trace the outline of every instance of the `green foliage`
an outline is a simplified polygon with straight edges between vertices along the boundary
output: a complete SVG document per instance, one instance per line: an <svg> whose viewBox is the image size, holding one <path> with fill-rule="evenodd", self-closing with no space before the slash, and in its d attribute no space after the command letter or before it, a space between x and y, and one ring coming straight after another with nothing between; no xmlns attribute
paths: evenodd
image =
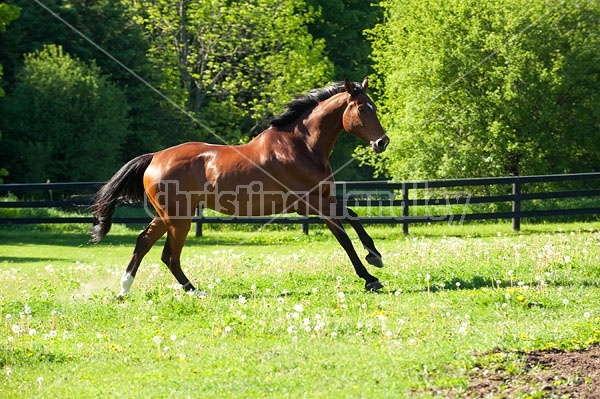
<svg viewBox="0 0 600 399"><path fill-rule="evenodd" d="M0 6L0 32L4 32L10 22L18 18L20 13L20 8L3 2Z"/></svg>
<svg viewBox="0 0 600 399"><path fill-rule="evenodd" d="M131 2L107 0L81 1L69 0L47 0L42 3L78 30L84 37L75 32L37 3L27 0L8 0L6 1L22 8L21 17L11 25L4 35L0 34L0 62L5 64L8 96L15 86L18 73L23 67L23 54L39 51L45 44L61 45L66 53L73 55L87 63L94 62L102 70L102 74L124 91L128 104L128 118L130 122L126 143L122 148L118 148L120 161L124 162L139 154L164 148L166 140L175 128L175 112L169 104L163 104L161 98L129 72L116 62L90 43L87 39L92 41L151 84L156 85L161 76L150 63L146 54L150 45L143 28L132 22L134 17Z"/></svg>
<svg viewBox="0 0 600 399"><path fill-rule="evenodd" d="M0 32L4 32L8 24L19 16L20 9L17 7L2 3L0 6ZM0 183L4 182L3 181L3 177L6 177L8 175L8 171L4 168L0 168ZM0 63L0 81L1 83L3 72L3 68ZM1 85L0 88L0 98L4 96L4 91ZM0 136L1 139L1 133Z"/></svg>
<svg viewBox="0 0 600 399"><path fill-rule="evenodd" d="M364 153L362 160L378 165L380 173L396 179L440 178L581 172L595 170L600 162L600 91L599 87L600 5L594 1L565 2L538 0L530 2L465 0L452 2L391 0L384 4L387 19L372 31L375 66L379 77L378 86L382 88L384 124L389 128L392 143L381 164Z"/></svg>
<svg viewBox="0 0 600 399"><path fill-rule="evenodd" d="M357 81L373 73L370 60L371 50L371 44L364 31L374 28L377 23L381 22L382 10L378 5L379 1L349 0L307 0L308 4L320 11L316 19L309 24L309 31L316 38L325 40L326 45L324 52L334 65L334 79L338 81L348 78Z"/></svg>
<svg viewBox="0 0 600 399"><path fill-rule="evenodd" d="M371 52L371 44L365 34L366 30L371 29L381 20L382 10L378 5L379 1L349 0L308 0L309 4L319 11L318 16L309 25L309 31L315 38L325 40L324 54L330 59L333 65L333 77L337 82L347 78L360 82L365 76L372 75L373 71L370 58ZM373 168L352 161L351 156L355 148L365 144L358 138L351 135L342 135L338 141L332 154L330 160L336 180L372 180Z"/></svg>
<svg viewBox="0 0 600 399"><path fill-rule="evenodd" d="M219 137L213 137L202 126L189 126L196 131L188 138L201 139L221 143L221 137L227 142L237 143L259 132L268 125L268 120L294 95L324 84L331 77L331 64L322 55L324 44L322 40L314 40L308 35L306 26L314 17L314 12L299 1L257 0L245 2L243 8L236 2L210 1L196 2L176 1L141 1L137 3L137 21L145 27L153 42L148 54L155 66L162 71L164 79L159 87L182 107L217 132Z"/></svg>
<svg viewBox="0 0 600 399"><path fill-rule="evenodd" d="M93 64L89 65L65 53L60 46L49 45L37 52L26 55L24 69L13 92L6 99L2 107L6 145L2 149L2 158L11 173L11 181L94 181L108 178L120 164L117 151L127 135L127 104L123 92L102 76L99 68Z"/></svg>

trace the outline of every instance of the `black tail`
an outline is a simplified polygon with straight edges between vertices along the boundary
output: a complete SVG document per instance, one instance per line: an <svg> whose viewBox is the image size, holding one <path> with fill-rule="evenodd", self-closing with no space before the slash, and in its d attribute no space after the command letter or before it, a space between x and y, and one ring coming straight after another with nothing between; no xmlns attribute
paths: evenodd
<svg viewBox="0 0 600 399"><path fill-rule="evenodd" d="M154 154L150 153L139 156L126 163L104 186L102 186L95 196L93 207L93 214L97 221L90 231L92 237L91 242L99 242L110 230L112 223L112 217L115 208L119 201L138 202L142 202L144 198L143 176L145 171L153 158Z"/></svg>

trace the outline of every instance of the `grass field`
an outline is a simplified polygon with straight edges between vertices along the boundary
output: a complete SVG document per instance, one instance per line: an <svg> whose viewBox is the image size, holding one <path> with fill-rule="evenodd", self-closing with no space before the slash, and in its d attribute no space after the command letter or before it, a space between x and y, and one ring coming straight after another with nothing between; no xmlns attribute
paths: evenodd
<svg viewBox="0 0 600 399"><path fill-rule="evenodd" d="M581 349L600 342L600 222L552 225L524 225L521 234L511 232L509 224L411 227L411 236L403 236L400 229L368 227L385 259L386 268L370 270L386 285L380 293L365 293L344 252L327 232L315 227L307 237L296 230L258 233L207 231L202 239L190 237L183 255L185 272L196 286L212 293L202 300L185 294L160 260L160 242L145 258L131 292L123 303L114 300L137 233L117 225L101 244L89 245L83 228L0 228L0 398L126 397L131 398L217 397L222 398L290 398L461 397L474 371L485 375L498 369L517 376L525 371L519 351L550 348Z"/></svg>

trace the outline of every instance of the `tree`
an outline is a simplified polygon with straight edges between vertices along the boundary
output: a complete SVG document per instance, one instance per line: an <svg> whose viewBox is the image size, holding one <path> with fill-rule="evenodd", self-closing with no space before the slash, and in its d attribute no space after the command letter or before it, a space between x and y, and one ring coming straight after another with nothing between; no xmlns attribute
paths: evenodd
<svg viewBox="0 0 600 399"><path fill-rule="evenodd" d="M108 178L120 164L119 151L127 136L127 103L123 92L101 75L98 67L93 64L89 65L65 53L61 46L47 45L42 50L25 55L24 70L18 77L16 86L2 104L3 126L5 133L5 143L0 150L0 157L11 173L11 180L17 182L64 181L94 181Z"/></svg>
<svg viewBox="0 0 600 399"><path fill-rule="evenodd" d="M325 40L324 54L332 61L334 70L333 79L340 81L347 78L359 81L374 72L372 67L371 54L371 44L364 32L373 28L382 18L382 9L378 5L380 1L350 0L308 0L308 3L318 11L317 16L309 25L309 31L315 38ZM359 138L347 134L339 139L330 160L337 180L372 180L373 168L365 165L360 167L357 162L348 162L355 148L365 146Z"/></svg>
<svg viewBox="0 0 600 399"><path fill-rule="evenodd" d="M0 35L0 62L6 65L6 80L8 93L15 86L18 72L23 68L23 54L41 50L44 45L51 44L61 45L65 52L89 63L93 62L102 70L102 74L125 93L129 106L128 118L130 122L126 144L121 149L120 159L124 162L139 154L163 148L168 140L165 140L177 126L177 112L159 96L127 70L87 40L92 41L152 85L157 86L163 79L162 73L153 67L146 55L151 45L142 26L133 22L135 15L131 0L46 0L42 2L51 12L56 14L78 30L82 35L76 32L37 3L29 0L6 0L23 9L21 17L10 26L6 33Z"/></svg>
<svg viewBox="0 0 600 399"><path fill-rule="evenodd" d="M372 31L375 66L383 98L382 104L383 124L390 129L391 144L381 163L363 153L362 160L378 166L378 172L396 179L419 178L441 178L581 172L597 169L600 162L600 17L600 4L592 0L565 2L542 0L523 2L519 0L502 1L464 0L448 2L414 0L408 1L391 0L385 3L386 20Z"/></svg>
<svg viewBox="0 0 600 399"><path fill-rule="evenodd" d="M12 6L4 3L0 5L0 32L4 32L8 24L19 16L20 10L18 7ZM4 168L0 168L0 183L4 182L2 178L8 176L8 171ZM0 98L4 96L4 90L0 85ZM0 82L2 79L3 71L1 63L0 66ZM0 137L1 139L1 132Z"/></svg>
<svg viewBox="0 0 600 399"><path fill-rule="evenodd" d="M324 43L311 37L307 31L307 24L315 15L302 1L282 0L254 0L245 2L242 7L235 1L208 0L200 2L177 0L138 1L138 18L147 30L153 44L149 54L154 64L165 73L165 79L160 88L182 107L218 133L218 137L211 136L203 126L189 125L191 135L183 139L201 139L220 143L222 139L230 143L242 141L266 128L270 117L281 109L293 95L307 91L307 87L311 88L325 84L331 76L331 64L323 55Z"/></svg>
<svg viewBox="0 0 600 399"><path fill-rule="evenodd" d="M334 79L340 81L346 78L358 80L373 73L370 57L372 51L370 42L366 36L365 31L372 29L376 24L381 22L383 14L378 0L367 1L363 0L307 0L310 5L319 11L316 18L309 24L309 32L316 38L325 40L326 46L324 52L334 65Z"/></svg>

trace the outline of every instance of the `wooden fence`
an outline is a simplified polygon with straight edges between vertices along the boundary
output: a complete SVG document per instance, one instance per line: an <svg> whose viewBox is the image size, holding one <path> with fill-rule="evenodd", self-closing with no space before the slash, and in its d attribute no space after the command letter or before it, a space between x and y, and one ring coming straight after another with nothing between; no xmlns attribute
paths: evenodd
<svg viewBox="0 0 600 399"><path fill-rule="evenodd" d="M447 222L460 222L472 220L511 219L514 231L519 230L522 218L545 218L559 216L600 216L600 173L581 173L576 174L533 176L414 181L396 183L380 181L356 182L335 182L335 188L337 200L350 207L359 207L365 211L359 218L362 223L402 225L403 233L408 233L410 223ZM77 183L0 184L0 224L83 223L94 223L90 208L93 193L105 183L99 182ZM301 224L304 232L308 232L309 225L323 222L317 217L285 216L265 217L249 217L207 216L199 209L193 220L196 225L196 236L202 236L202 225L214 223L219 224L243 223L262 224ZM5 210L13 208L54 208L83 211L82 216L62 217L10 217ZM114 223L148 223L151 216L145 217L114 217ZM477 204L496 204L497 211L473 212ZM534 202L555 200L550 208L545 208ZM578 189L559 189L546 187L557 187L561 185L577 185ZM575 206L565 199L580 199L577 204L588 204L584 206ZM485 191L503 194L484 195Z"/></svg>

